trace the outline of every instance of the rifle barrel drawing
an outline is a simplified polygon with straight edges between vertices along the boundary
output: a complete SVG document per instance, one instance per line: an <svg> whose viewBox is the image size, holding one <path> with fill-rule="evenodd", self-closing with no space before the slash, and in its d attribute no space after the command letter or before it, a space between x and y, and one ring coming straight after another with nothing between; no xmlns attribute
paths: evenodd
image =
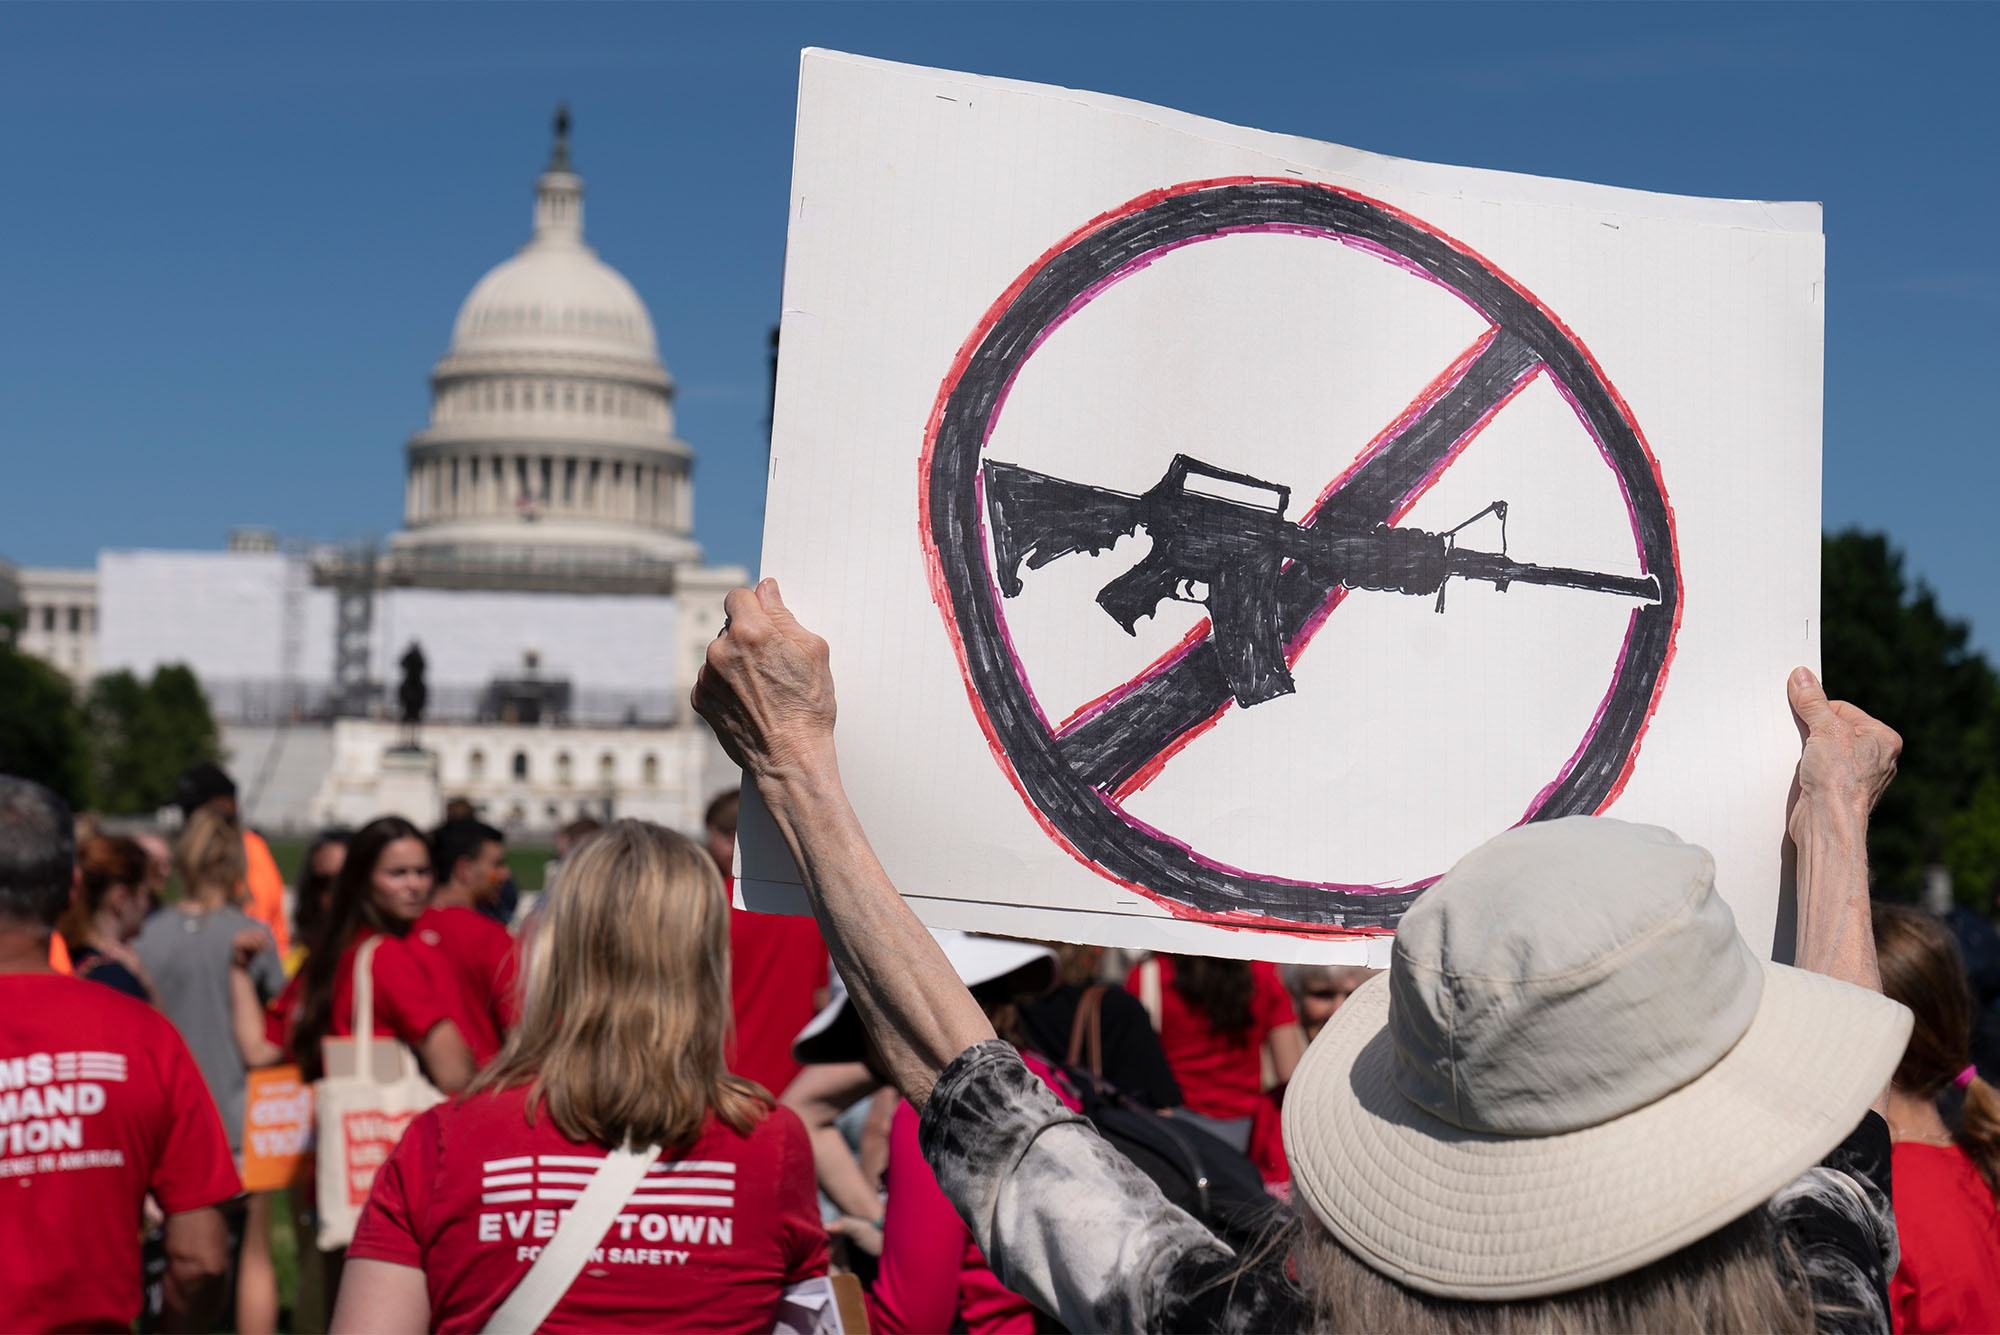
<svg viewBox="0 0 2000 1335"><path fill-rule="evenodd" d="M1142 495L1077 483L997 460L982 469L1001 592L1010 599L1022 592L1021 568L1037 569L1073 552L1101 553L1144 526L1153 542L1146 557L1105 585L1096 601L1130 634L1168 598L1206 606L1226 682L1240 706L1249 707L1295 690L1286 662L1275 591L1286 562L1305 563L1326 586L1436 597L1442 613L1444 587L1452 577L1485 581L1503 592L1518 582L1659 602L1659 579L1519 562L1504 554L1458 547L1455 529L1444 533L1381 524L1365 528L1295 523L1283 518L1289 488L1177 455L1162 479ZM1504 517L1504 502L1488 508Z"/></svg>

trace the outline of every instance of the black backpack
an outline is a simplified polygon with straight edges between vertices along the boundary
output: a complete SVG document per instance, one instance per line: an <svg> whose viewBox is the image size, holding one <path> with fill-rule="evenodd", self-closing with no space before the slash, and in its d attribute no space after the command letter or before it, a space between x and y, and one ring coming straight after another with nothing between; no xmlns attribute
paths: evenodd
<svg viewBox="0 0 2000 1335"><path fill-rule="evenodd" d="M1287 1208L1267 1193L1260 1173L1248 1157L1207 1131L1148 1106L1116 1089L1102 1078L1100 1014L1103 986L1088 988L1080 999L1063 1070L1079 1101L1081 1113L1108 1143L1153 1180L1166 1196L1239 1252L1265 1240L1289 1219ZM1079 1064L1087 1050L1088 1065Z"/></svg>

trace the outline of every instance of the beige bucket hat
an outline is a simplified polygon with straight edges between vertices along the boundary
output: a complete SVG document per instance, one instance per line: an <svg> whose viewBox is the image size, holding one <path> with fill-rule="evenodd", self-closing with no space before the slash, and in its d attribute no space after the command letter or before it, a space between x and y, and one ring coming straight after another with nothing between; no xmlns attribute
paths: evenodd
<svg viewBox="0 0 2000 1335"><path fill-rule="evenodd" d="M1909 1037L1910 1013L1877 993L1755 957L1715 889L1712 857L1665 830L1588 816L1521 826L1474 850L1416 902L1400 924L1388 973L1359 988L1309 1047L1287 1090L1283 1135L1297 1193L1338 1240L1370 1267L1410 1288L1444 1297L1496 1301L1571 1291L1642 1267L1734 1221L1821 1159L1849 1133L1888 1081Z"/></svg>

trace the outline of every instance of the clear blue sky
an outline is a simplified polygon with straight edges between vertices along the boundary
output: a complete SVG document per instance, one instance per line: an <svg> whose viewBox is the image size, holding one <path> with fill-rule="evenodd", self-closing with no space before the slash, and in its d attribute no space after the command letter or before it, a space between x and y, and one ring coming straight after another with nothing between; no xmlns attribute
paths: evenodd
<svg viewBox="0 0 2000 1335"><path fill-rule="evenodd" d="M472 282L522 242L553 103L573 103L576 162L590 185L590 238L647 299L680 394L681 432L698 450L698 534L715 560L756 563L764 467L765 337L778 312L798 48L810 45L1115 93L1240 123L1403 156L1701 195L1823 200L1829 244L1825 520L1887 530L1988 650L2000 649L2000 564L1991 515L2000 475L1992 414L2000 350L1999 8L1988 5L1221 6L81 5L0 5L0 554L20 563L89 564L100 546L218 547L237 523L330 539L393 531L400 519L402 443L427 415L426 375Z"/></svg>

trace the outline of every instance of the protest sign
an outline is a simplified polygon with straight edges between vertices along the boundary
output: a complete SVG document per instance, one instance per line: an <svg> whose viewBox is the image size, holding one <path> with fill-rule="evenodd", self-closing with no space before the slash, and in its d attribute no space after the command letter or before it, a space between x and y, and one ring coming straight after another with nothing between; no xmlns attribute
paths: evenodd
<svg viewBox="0 0 2000 1335"><path fill-rule="evenodd" d="M802 66L763 570L833 650L843 778L886 870L931 925L1227 955L1380 963L1402 911L1464 852L1519 821L1593 812L1663 825L1710 848L1747 940L1767 949L1778 917L1786 794L1799 743L1783 691L1790 668L1817 665L1823 243L1817 206L1703 200L1391 159L1096 95L810 51ZM798 873L754 799L744 811L740 893L749 908L797 909Z"/></svg>
<svg viewBox="0 0 2000 1335"><path fill-rule="evenodd" d="M314 1113L312 1087L302 1080L300 1068L294 1065L254 1069L248 1072L243 1145L243 1179L246 1192L270 1191L288 1187L302 1180L313 1151Z"/></svg>

